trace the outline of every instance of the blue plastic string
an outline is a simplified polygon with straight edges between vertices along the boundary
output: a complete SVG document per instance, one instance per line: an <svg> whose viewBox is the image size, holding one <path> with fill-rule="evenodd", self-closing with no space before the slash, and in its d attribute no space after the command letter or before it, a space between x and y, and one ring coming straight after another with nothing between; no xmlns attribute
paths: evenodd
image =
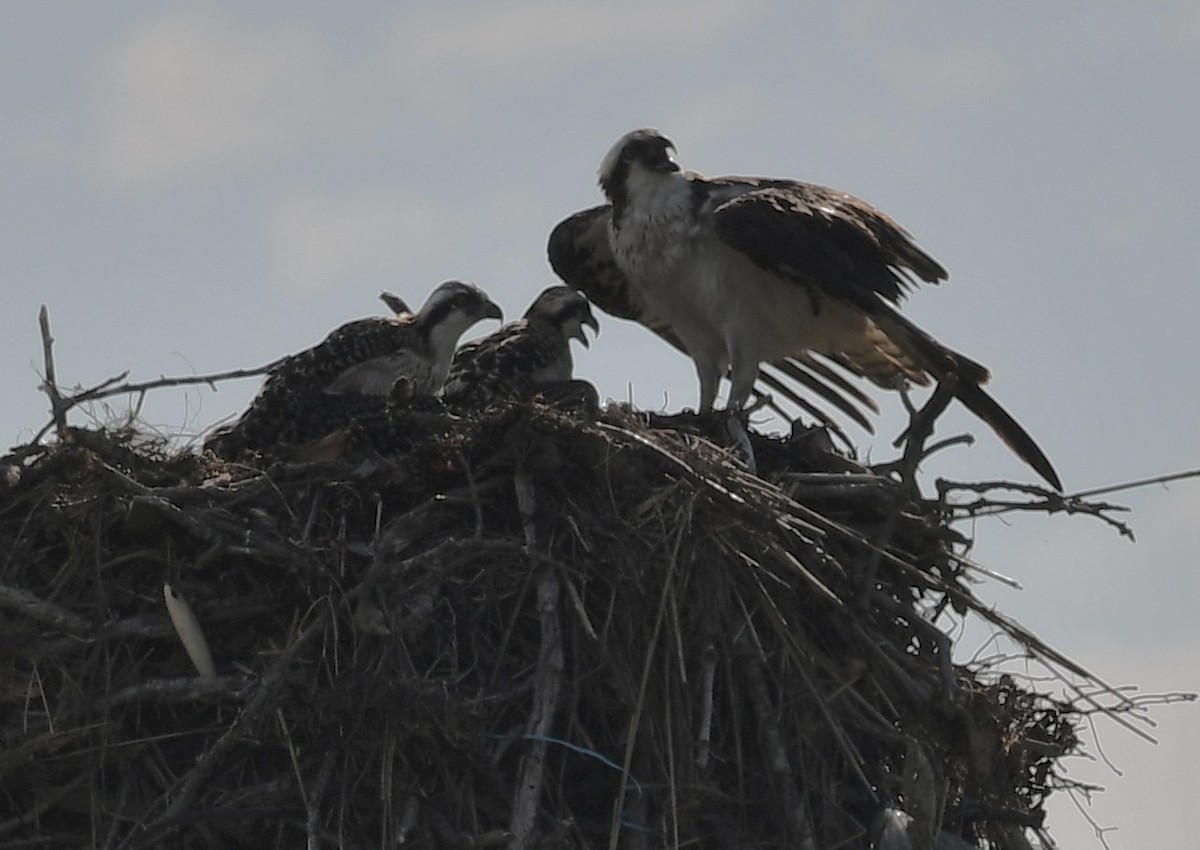
<svg viewBox="0 0 1200 850"><path fill-rule="evenodd" d="M624 772L623 767L598 751L561 739L549 736L536 734L526 734L518 736L504 735L492 735L497 739L506 739L516 737L522 740L558 745L566 748L574 752L594 759L608 767L619 772ZM649 834L654 834L654 830L648 827L628 820L626 816L628 812L628 805L621 811L620 825L633 830ZM639 801L643 796L642 784L630 773L628 778L632 783L636 793L635 802Z"/></svg>

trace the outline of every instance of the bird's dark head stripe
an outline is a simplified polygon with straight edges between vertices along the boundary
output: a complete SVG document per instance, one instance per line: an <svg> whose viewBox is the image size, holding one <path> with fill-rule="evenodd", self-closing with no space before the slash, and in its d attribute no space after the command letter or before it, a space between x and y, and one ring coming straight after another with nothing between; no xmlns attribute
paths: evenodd
<svg viewBox="0 0 1200 850"><path fill-rule="evenodd" d="M524 315L525 318L547 318L555 321L584 312L591 312L585 297L569 287L557 285L544 289L534 300Z"/></svg>
<svg viewBox="0 0 1200 850"><path fill-rule="evenodd" d="M451 314L456 312L480 318L489 318L502 319L500 308L478 287L472 284L456 280L441 283L429 296L418 314L419 323L426 328L434 327L445 321Z"/></svg>
<svg viewBox="0 0 1200 850"><path fill-rule="evenodd" d="M599 171L599 186L612 203L614 221L619 221L628 199L628 179L635 165L650 171L669 172L679 171L680 167L671 157L675 145L655 128L642 128L628 132L616 142L603 159Z"/></svg>

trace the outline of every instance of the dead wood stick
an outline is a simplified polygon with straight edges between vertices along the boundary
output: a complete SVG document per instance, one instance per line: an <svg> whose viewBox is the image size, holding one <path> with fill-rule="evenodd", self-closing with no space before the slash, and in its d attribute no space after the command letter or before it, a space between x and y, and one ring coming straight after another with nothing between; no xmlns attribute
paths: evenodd
<svg viewBox="0 0 1200 850"><path fill-rule="evenodd" d="M174 799L161 815L137 833L131 833L121 845L122 850L153 844L164 833L182 820L205 784L229 751L244 740L244 729L267 711L290 667L305 646L324 632L333 611L332 606L322 606L316 610L313 620L277 658L257 682L251 686L251 693L241 711L217 741L199 757L180 785ZM346 602L352 603L369 591L380 578L392 567L400 570L425 560L440 558L446 552L462 546L458 541L449 540L396 565L380 554L357 586L346 593Z"/></svg>
<svg viewBox="0 0 1200 850"><path fill-rule="evenodd" d="M76 635L86 635L92 630L92 624L72 612L53 603L41 599L28 591L0 584L0 606L20 613L31 619L51 626L61 631Z"/></svg>
<svg viewBox="0 0 1200 850"><path fill-rule="evenodd" d="M65 397L58 388L52 355L53 339L50 335L48 317L43 306L41 315L44 359L46 364L46 377L40 388L50 397L53 419L37 433L31 442L36 443L53 427L62 435L66 424L65 416L68 411L85 403L115 396L136 394L144 396L148 392L155 389L205 384L216 391L216 384L221 381L260 376L268 373L287 358L280 358L258 367L232 370L210 374L175 377L160 376L156 379L138 382L127 382L128 370L95 385Z"/></svg>
<svg viewBox="0 0 1200 850"><path fill-rule="evenodd" d="M1036 485L1026 485L1003 481L987 481L974 483L950 481L939 479L937 485L940 501L958 516L973 517L997 515L1014 511L1077 514L1089 515L1106 523L1132 542L1136 539L1134 533L1128 524L1110 516L1105 512L1128 512L1129 507L1103 502L1087 502L1084 498L1111 488L1072 494L1059 494ZM989 497L986 493L998 489L1006 489L1030 496L1034 501L1019 501ZM979 493L979 498L969 502L951 503L947 501L948 494L955 490ZM1200 470L1162 477L1163 481L1194 477ZM1159 482L1153 479L1148 479L1128 485L1135 486Z"/></svg>
<svg viewBox="0 0 1200 850"><path fill-rule="evenodd" d="M205 677L190 676L170 679L154 679L127 687L113 694L101 703L104 708L109 709L131 702L145 701L161 704L190 703L215 697L235 697L252 681L246 674L238 673L225 676Z"/></svg>
<svg viewBox="0 0 1200 850"><path fill-rule="evenodd" d="M714 641L709 637L705 642L702 652L701 705L696 763L697 768L703 771L708 768L711 748L711 738L714 704L714 689L717 653Z"/></svg>
<svg viewBox="0 0 1200 850"><path fill-rule="evenodd" d="M920 410L913 409L905 394L901 394L910 413L910 424L892 444L897 447L902 440L905 445L901 460L898 463L898 470L906 482L915 490L917 486L916 474L919 464L929 454L924 446L933 432L935 423L953 399L953 379L947 379L938 383L932 395Z"/></svg>
<svg viewBox="0 0 1200 850"><path fill-rule="evenodd" d="M536 845L534 829L543 786L546 744L552 729L560 692L564 663L559 607L560 583L554 569L544 569L538 581L537 600L541 626L541 638L533 699L533 708L526 737L532 744L523 759L514 800L508 847L512 850L524 850Z"/></svg>
<svg viewBox="0 0 1200 850"><path fill-rule="evenodd" d="M760 743L767 769L782 792L786 826L795 846L804 850L816 850L812 826L806 814L800 792L795 783L796 774L792 767L783 735L771 706L769 693L758 654L744 635L737 637L736 652L740 660L739 667L747 683L747 692L758 722Z"/></svg>
<svg viewBox="0 0 1200 850"><path fill-rule="evenodd" d="M617 850L621 827L624 822L622 815L622 804L629 785L631 767L641 721L644 712L649 679L663 624L678 564L676 550L668 566L653 627L647 644L635 707L630 719L624 756L621 768L621 781L619 791L614 803L611 820L608 850Z"/></svg>
<svg viewBox="0 0 1200 850"><path fill-rule="evenodd" d="M142 833L131 833L122 848L143 846L148 839L153 839L170 827L190 808L201 789L229 751L243 742L245 735L244 728L264 714L291 664L305 646L323 632L332 610L326 606L317 610L314 620L276 660L253 688L251 697L223 735L200 757L184 779L175 798L159 818L147 826Z"/></svg>
<svg viewBox="0 0 1200 850"><path fill-rule="evenodd" d="M84 770L59 788L47 793L30 809L13 818L0 823L0 834L8 833L19 827L37 822L45 812L52 810L60 802L78 789L81 785L94 779L96 767L88 770ZM18 843L10 846L20 846Z"/></svg>
<svg viewBox="0 0 1200 850"><path fill-rule="evenodd" d="M535 522L536 504L532 478L525 471L519 471L514 476L514 488L518 510L522 523L526 544L531 550L536 548L536 526Z"/></svg>
<svg viewBox="0 0 1200 850"><path fill-rule="evenodd" d="M288 358L282 357L258 367L237 369L212 374L171 377L163 376L155 379L138 382L121 382L128 373L107 379L99 384L70 396L65 400L69 408L84 403L118 395L143 394L154 389L204 384L216 389L215 384L220 381L260 376L266 374Z"/></svg>
<svg viewBox="0 0 1200 850"><path fill-rule="evenodd" d="M53 352L54 339L51 333L47 306L43 303L39 311L39 322L43 347L44 369L45 374L41 388L47 395L50 401L53 421L60 440L66 436L66 413L70 406L65 401L58 388Z"/></svg>
<svg viewBox="0 0 1200 850"><path fill-rule="evenodd" d="M535 828L544 779L546 744L552 729L560 692L564 660L559 612L560 584L555 568L547 567L541 570L537 585L537 604L541 629L541 635L534 687L533 706L526 735L531 744L529 751L523 757L513 804L508 843L510 850L525 850L536 845ZM524 530L527 548L531 551L537 549L536 508L536 493L532 477L525 471L519 470L514 476L514 487Z"/></svg>
<svg viewBox="0 0 1200 850"><path fill-rule="evenodd" d="M869 595L870 601L881 609L889 612L908 623L913 634L920 634L937 649L940 677L940 685L944 696L953 700L957 690L952 658L952 639L910 606L905 604L878 590L870 590ZM910 671L906 671L915 682L919 678Z"/></svg>
<svg viewBox="0 0 1200 850"><path fill-rule="evenodd" d="M311 789L305 800L306 812L307 850L320 850L321 841L319 828L320 824L321 802L326 792L333 768L336 750L331 748L326 753Z"/></svg>
<svg viewBox="0 0 1200 850"><path fill-rule="evenodd" d="M777 636L782 640L791 656L801 661L794 666L794 671L805 688L810 692L830 731L845 754L848 764L865 787L870 784L862 769L863 758L838 717L834 713L829 699L809 674L807 664L802 660L815 656L813 648L800 643L801 631L790 627L783 618L761 582L756 580L755 585L762 603L762 610L770 619ZM746 626L741 638L746 651L754 651L760 662L766 656L763 647L756 633L750 612L742 602L742 610ZM751 638L756 646L749 646Z"/></svg>

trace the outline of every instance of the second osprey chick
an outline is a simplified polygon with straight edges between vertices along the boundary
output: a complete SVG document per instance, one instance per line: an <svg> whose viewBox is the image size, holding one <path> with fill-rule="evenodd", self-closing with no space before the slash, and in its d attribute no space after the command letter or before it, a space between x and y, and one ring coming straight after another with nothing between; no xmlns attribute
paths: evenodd
<svg viewBox="0 0 1200 850"><path fill-rule="evenodd" d="M526 398L548 387L569 385L573 380L574 367L569 341L576 338L587 348L589 342L583 327L588 326L598 333L599 326L586 298L568 287L554 286L540 292L521 319L508 324L489 335L461 346L454 356L445 385L444 400L453 409L480 409L500 401Z"/></svg>

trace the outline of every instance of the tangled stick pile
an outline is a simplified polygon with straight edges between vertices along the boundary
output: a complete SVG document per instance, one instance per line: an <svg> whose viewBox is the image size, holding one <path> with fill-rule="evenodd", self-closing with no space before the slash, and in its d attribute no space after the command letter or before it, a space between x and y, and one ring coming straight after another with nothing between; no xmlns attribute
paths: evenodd
<svg viewBox="0 0 1200 850"><path fill-rule="evenodd" d="M1051 697L996 671L954 664L949 618L974 612L1068 675L1086 675L978 599L946 494L935 499L831 452L816 431L784 440L750 433L759 468L756 476L698 432L687 417L654 417L612 404L592 423L536 402L505 407L413 437L402 451L364 453L323 462L230 463L108 430L64 428L57 443L25 445L0 461L0 627L3 631L0 800L0 846L186 847L850 847L887 846L902 831L915 847L1015 846L1043 828L1045 798L1063 783L1060 760L1080 747L1074 727L1097 703ZM164 603L164 583L198 621L216 675L198 676Z"/></svg>

